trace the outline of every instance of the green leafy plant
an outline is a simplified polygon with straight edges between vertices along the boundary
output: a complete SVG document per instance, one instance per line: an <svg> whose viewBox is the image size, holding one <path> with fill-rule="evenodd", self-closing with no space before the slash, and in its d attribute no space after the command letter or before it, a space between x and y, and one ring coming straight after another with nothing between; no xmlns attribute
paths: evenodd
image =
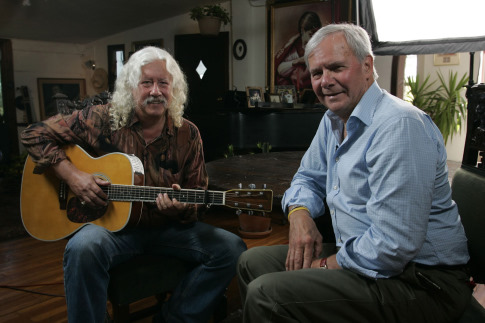
<svg viewBox="0 0 485 323"><path fill-rule="evenodd" d="M218 18L226 25L231 22L231 18L227 10L219 5L220 4L215 4L213 5L209 5L199 6L191 9L190 12L190 18L194 20L197 20L205 16L209 16Z"/></svg>
<svg viewBox="0 0 485 323"><path fill-rule="evenodd" d="M235 156L234 150L234 146L231 144L229 144L227 148L227 150L224 154L224 157L227 158Z"/></svg>
<svg viewBox="0 0 485 323"><path fill-rule="evenodd" d="M272 148L272 147L269 142L258 142L257 145L258 148L261 149L262 153L269 153Z"/></svg>
<svg viewBox="0 0 485 323"><path fill-rule="evenodd" d="M433 87L437 81L429 83L429 74L422 83L417 75L417 78L408 77L406 83L409 87L409 95L406 99L411 103L425 112L431 117L440 130L446 143L449 138L453 138L454 134L459 132L462 122L466 115L466 101L461 95L462 90L466 86L468 78L466 73L459 80L457 72L450 71L447 79L438 71L438 78L439 82L437 87Z"/></svg>

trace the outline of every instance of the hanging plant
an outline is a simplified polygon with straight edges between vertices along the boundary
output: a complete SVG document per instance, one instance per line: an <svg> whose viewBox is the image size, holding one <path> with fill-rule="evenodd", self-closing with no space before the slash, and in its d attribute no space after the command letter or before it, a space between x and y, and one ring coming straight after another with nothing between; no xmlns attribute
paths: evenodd
<svg viewBox="0 0 485 323"><path fill-rule="evenodd" d="M227 10L218 4L212 5L207 5L195 7L190 10L190 18L193 20L198 20L203 17L207 16L219 18L225 26L226 25L231 22L231 18Z"/></svg>

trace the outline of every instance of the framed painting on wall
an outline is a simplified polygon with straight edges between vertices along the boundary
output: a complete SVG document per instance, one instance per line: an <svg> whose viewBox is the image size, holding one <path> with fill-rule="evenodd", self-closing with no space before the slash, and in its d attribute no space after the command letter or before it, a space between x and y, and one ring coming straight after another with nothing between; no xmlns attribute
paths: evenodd
<svg viewBox="0 0 485 323"><path fill-rule="evenodd" d="M81 100L85 98L86 94L86 88L85 79L67 79L45 78L37 78L39 98L40 115L42 120L57 114L57 107L55 103L56 96L62 95L62 97L72 101Z"/></svg>
<svg viewBox="0 0 485 323"><path fill-rule="evenodd" d="M306 67L304 60L304 47L313 34L321 27L333 22L337 22L348 20L348 14L346 13L349 9L350 1L345 0L325 1L308 0L306 1L293 1L280 3L276 1L270 1L268 8L268 78L271 92L275 92L275 86L288 85L294 85L298 94L305 89L311 89L310 75ZM345 2L345 6L341 5Z"/></svg>

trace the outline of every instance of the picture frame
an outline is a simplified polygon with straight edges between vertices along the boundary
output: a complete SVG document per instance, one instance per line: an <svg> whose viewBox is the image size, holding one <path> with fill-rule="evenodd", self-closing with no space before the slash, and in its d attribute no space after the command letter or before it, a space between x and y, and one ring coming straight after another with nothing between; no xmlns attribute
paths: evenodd
<svg viewBox="0 0 485 323"><path fill-rule="evenodd" d="M163 48L164 43L163 39L153 39L151 40L133 41L132 44L132 51L133 53L140 49L141 49L148 46L153 46L161 48Z"/></svg>
<svg viewBox="0 0 485 323"><path fill-rule="evenodd" d="M268 20L268 37L267 78L270 91L275 93L275 86L280 85L294 85L298 93L306 89L311 89L310 76L303 59L304 51L304 46L313 33L321 27L330 23L345 21L349 20L351 9L351 1L346 0L336 1L303 0L297 1L287 1L283 2L275 0L271 0L268 4ZM298 30L301 24L303 33ZM294 59L299 61L292 65ZM297 54L298 58L294 58Z"/></svg>
<svg viewBox="0 0 485 323"><path fill-rule="evenodd" d="M42 120L46 119L58 113L56 104L55 103L55 95L64 94L67 98L67 100L75 101L84 99L86 96L86 84L85 79L73 79L51 78L38 78L37 80L39 97L39 103L40 115Z"/></svg>
<svg viewBox="0 0 485 323"><path fill-rule="evenodd" d="M279 94L270 94L269 96L270 102L275 103L279 103L281 102L281 98Z"/></svg>
<svg viewBox="0 0 485 323"><path fill-rule="evenodd" d="M434 54L433 61L433 65L436 66L460 65L460 57L459 53L446 53L444 54Z"/></svg>
<svg viewBox="0 0 485 323"><path fill-rule="evenodd" d="M263 88L261 87L252 87L248 86L247 88L246 86L246 94L248 102L248 108L252 108L256 107L256 103L259 102L264 102L264 95Z"/></svg>
<svg viewBox="0 0 485 323"><path fill-rule="evenodd" d="M282 103L291 104L297 103L297 94L296 89L294 85L276 85L275 87L275 91L280 98L280 102Z"/></svg>

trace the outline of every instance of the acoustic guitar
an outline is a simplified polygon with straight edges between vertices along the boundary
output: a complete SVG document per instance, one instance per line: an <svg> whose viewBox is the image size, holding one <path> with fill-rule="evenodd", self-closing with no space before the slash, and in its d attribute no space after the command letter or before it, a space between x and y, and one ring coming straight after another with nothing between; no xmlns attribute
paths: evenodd
<svg viewBox="0 0 485 323"><path fill-rule="evenodd" d="M82 205L80 200L72 193L66 183L58 179L53 172L49 170L42 174L33 174L35 165L30 156L27 158L24 168L21 191L21 215L24 227L31 236L39 240L48 241L55 241L68 237L88 223L99 225L113 232L119 231L128 225L136 225L141 219L142 202L154 202L159 193L167 193L170 198L175 198L180 202L194 204L221 205L236 209L268 212L272 210L273 191L268 189L236 189L223 192L219 191L190 189L174 190L170 188L143 186L144 180L144 170L142 162L135 156L122 153L112 153L96 158L91 156L79 146L73 145L65 148L66 155L69 159L78 169L110 182L109 186L102 187L110 202L106 208L99 210Z"/></svg>

